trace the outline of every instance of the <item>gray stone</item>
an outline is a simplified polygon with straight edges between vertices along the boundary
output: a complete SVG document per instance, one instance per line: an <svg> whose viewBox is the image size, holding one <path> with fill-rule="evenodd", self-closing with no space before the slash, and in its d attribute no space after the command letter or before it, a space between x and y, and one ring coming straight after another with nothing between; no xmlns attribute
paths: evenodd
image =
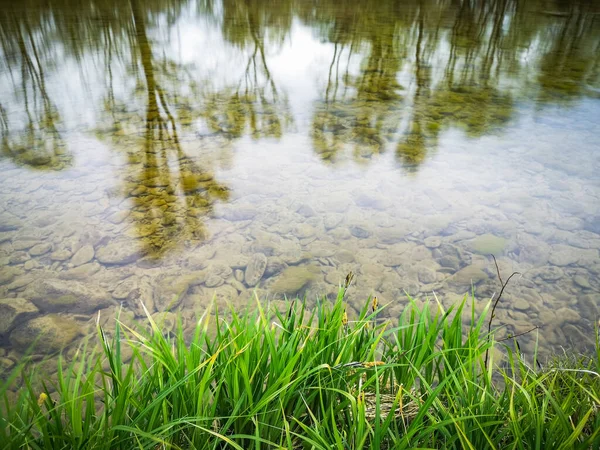
<svg viewBox="0 0 600 450"><path fill-rule="evenodd" d="M569 246L560 244L552 245L552 251L549 258L549 262L557 266L567 266L575 263L581 258L582 254L582 250Z"/></svg>
<svg viewBox="0 0 600 450"><path fill-rule="evenodd" d="M328 235L338 241L349 239L353 236L351 234L350 232L347 228L343 227L338 227L328 232Z"/></svg>
<svg viewBox="0 0 600 450"><path fill-rule="evenodd" d="M308 249L309 253L315 258L325 258L333 256L339 248L339 246L333 243L318 240L311 243Z"/></svg>
<svg viewBox="0 0 600 450"><path fill-rule="evenodd" d="M424 241L424 245L428 248L432 249L440 247L442 240L439 236L433 236L426 238Z"/></svg>
<svg viewBox="0 0 600 450"><path fill-rule="evenodd" d="M526 311L530 309L530 307L529 303L525 300L521 298L518 299L512 303L512 306L516 309L520 311Z"/></svg>
<svg viewBox="0 0 600 450"><path fill-rule="evenodd" d="M298 208L296 212L301 215L307 218L316 216L317 214L313 208L309 205L307 204L303 204Z"/></svg>
<svg viewBox="0 0 600 450"><path fill-rule="evenodd" d="M470 265L460 270L453 275L448 279L448 283L453 285L462 286L470 286L471 284L476 285L480 282L488 278L488 275L478 267L474 265Z"/></svg>
<svg viewBox="0 0 600 450"><path fill-rule="evenodd" d="M20 324L34 316L40 311L38 309L34 304L27 300L22 298L7 298L3 299L0 299L0 334L4 334L7 333Z"/></svg>
<svg viewBox="0 0 600 450"><path fill-rule="evenodd" d="M326 229L329 230L337 227L342 221L344 216L342 214L332 213L327 213L324 218L323 223Z"/></svg>
<svg viewBox="0 0 600 450"><path fill-rule="evenodd" d="M313 226L306 223L302 223L295 226L294 231L294 235L298 237L300 239L308 238L313 236L316 234L316 230Z"/></svg>
<svg viewBox="0 0 600 450"><path fill-rule="evenodd" d="M269 258L266 266L264 276L269 277L276 275L280 273L288 267L288 266L284 260L278 257L273 257Z"/></svg>
<svg viewBox="0 0 600 450"><path fill-rule="evenodd" d="M592 287L589 281L588 277L581 275L577 275L573 277L573 279L574 283L578 286L582 288L587 289L592 288Z"/></svg>
<svg viewBox="0 0 600 450"><path fill-rule="evenodd" d="M195 250L186 260L185 265L190 268L195 270L204 269L208 264L211 259L214 258L216 251L215 247L203 246Z"/></svg>
<svg viewBox="0 0 600 450"><path fill-rule="evenodd" d="M260 253L255 253L251 258L246 268L245 272L244 279L246 283L249 287L253 287L257 285L260 280L263 276L267 266L268 262L267 258L264 254Z"/></svg>
<svg viewBox="0 0 600 450"><path fill-rule="evenodd" d="M0 232L0 244L6 242L10 241L15 237L16 233L14 232Z"/></svg>
<svg viewBox="0 0 600 450"><path fill-rule="evenodd" d="M258 213L256 208L250 204L233 204L228 207L225 211L223 211L222 217L227 220L232 221L241 221L254 219Z"/></svg>
<svg viewBox="0 0 600 450"><path fill-rule="evenodd" d="M30 258L29 254L27 252L23 251L18 251L12 253L9 258L9 263L13 265L22 264L29 260Z"/></svg>
<svg viewBox="0 0 600 450"><path fill-rule="evenodd" d="M116 286L112 293L113 298L120 300L126 299L132 290L136 288L138 284L138 281L136 277L129 277L120 283Z"/></svg>
<svg viewBox="0 0 600 450"><path fill-rule="evenodd" d="M76 267L80 266L89 262L93 259L95 254L93 246L88 244L82 247L75 253L71 259L71 264Z"/></svg>
<svg viewBox="0 0 600 450"><path fill-rule="evenodd" d="M437 279L436 273L432 270L427 267L423 266L419 266L417 270L418 278L421 283L429 284L430 283L434 283Z"/></svg>
<svg viewBox="0 0 600 450"><path fill-rule="evenodd" d="M134 262L140 257L140 252L137 250L135 241L123 240L113 240L106 245L97 249L96 254L96 259L103 264L108 265L122 265Z"/></svg>
<svg viewBox="0 0 600 450"><path fill-rule="evenodd" d="M564 276L563 270L558 267L554 266L546 266L541 268L534 272L538 276L543 280L549 282L558 280Z"/></svg>
<svg viewBox="0 0 600 450"><path fill-rule="evenodd" d="M379 231L378 236L381 243L388 244L393 244L398 243L405 240L405 237L409 234L406 229L394 227L392 228L384 228Z"/></svg>
<svg viewBox="0 0 600 450"><path fill-rule="evenodd" d="M207 273L207 270L203 270L184 275L169 275L161 276L156 283L154 295L154 302L156 310L161 311L165 311L174 309L179 306L190 290L193 287L203 283L211 276L217 275L214 273Z"/></svg>
<svg viewBox="0 0 600 450"><path fill-rule="evenodd" d="M10 343L18 350L25 351L34 346L36 352L44 354L56 352L61 350L72 342L82 334L81 329L78 323L67 316L55 314L51 314L35 318L14 329L10 335Z"/></svg>
<svg viewBox="0 0 600 450"><path fill-rule="evenodd" d="M10 370L15 366L15 362L9 358L4 357L0 357L0 373L6 373Z"/></svg>
<svg viewBox="0 0 600 450"><path fill-rule="evenodd" d="M17 240L13 241L12 246L15 251L23 250L27 250L31 248L40 243L38 240L31 240L25 239L23 240Z"/></svg>
<svg viewBox="0 0 600 450"><path fill-rule="evenodd" d="M587 295L580 295L578 298L577 305L584 317L592 318L596 318L600 312L600 307L598 304L598 300L597 295L593 294Z"/></svg>
<svg viewBox="0 0 600 450"><path fill-rule="evenodd" d="M465 247L474 253L485 255L493 255L497 256L502 254L506 246L506 239L490 234L484 234L474 238L474 239L464 242Z"/></svg>
<svg viewBox="0 0 600 450"><path fill-rule="evenodd" d="M136 277L130 277L122 282L113 292L113 297L123 301L129 310L133 311L136 317L144 317L148 314L152 314L155 310L154 295L154 290L149 280L145 278L139 279Z"/></svg>
<svg viewBox="0 0 600 450"><path fill-rule="evenodd" d="M399 266L410 261L410 255L405 253L411 248L411 244L405 243L399 243L385 249L380 252L379 260L384 266L389 267L394 267Z"/></svg>
<svg viewBox="0 0 600 450"><path fill-rule="evenodd" d="M579 348L586 348L592 351L595 347L595 344L593 334L589 333L585 333L582 331L580 326L575 325L571 323L567 323L561 328L565 336L566 337Z"/></svg>
<svg viewBox="0 0 600 450"><path fill-rule="evenodd" d="M18 219L17 218L9 217L3 215L0 219L0 232L8 231L17 230L22 227L22 222Z"/></svg>
<svg viewBox="0 0 600 450"><path fill-rule="evenodd" d="M276 294L281 294L289 296L292 296L296 294L303 288L313 280L318 272L318 269L311 266L292 266L294 267L289 267L284 270L270 287L271 291Z"/></svg>
<svg viewBox="0 0 600 450"><path fill-rule="evenodd" d="M205 269L200 273L205 273L207 278L214 275L218 276L224 279L228 278L233 272L232 268L228 265L224 263L218 262L214 262Z"/></svg>
<svg viewBox="0 0 600 450"><path fill-rule="evenodd" d="M430 259L432 255L430 250L426 247L424 245L420 245L414 248L413 248L410 254L410 261L421 261Z"/></svg>
<svg viewBox="0 0 600 450"><path fill-rule="evenodd" d="M26 275L18 277L7 286L8 291L9 290L14 290L19 289L30 284L32 282L37 279L39 279L39 277L34 274L26 274Z"/></svg>
<svg viewBox="0 0 600 450"><path fill-rule="evenodd" d="M353 262L355 259L355 254L352 252L348 250L343 249L336 252L336 253L334 257L338 262L342 264L349 263Z"/></svg>
<svg viewBox="0 0 600 450"><path fill-rule="evenodd" d="M23 265L24 269L28 271L42 267L41 266L41 265L38 261L34 260L29 260Z"/></svg>
<svg viewBox="0 0 600 450"><path fill-rule="evenodd" d="M29 253L32 256L40 256L45 254L51 251L53 247L51 243L40 243L30 248Z"/></svg>
<svg viewBox="0 0 600 450"><path fill-rule="evenodd" d="M107 220L112 223L115 224L119 224L123 222L130 214L130 210L119 210L108 216Z"/></svg>
<svg viewBox="0 0 600 450"><path fill-rule="evenodd" d="M29 284L24 293L24 297L28 298L41 310L45 312L67 312L81 314L90 314L100 309L105 308L114 304L109 293L99 286L88 283L83 283L78 281L57 279L41 279Z"/></svg>
<svg viewBox="0 0 600 450"><path fill-rule="evenodd" d="M568 323L572 323L577 324L581 322L581 318L580 314L576 311L567 307L563 307L556 310L556 314L559 319L563 323L567 322Z"/></svg>
<svg viewBox="0 0 600 450"><path fill-rule="evenodd" d="M360 226L351 226L350 229L350 233L355 237L359 239L365 239L371 236L371 232L365 228Z"/></svg>
<svg viewBox="0 0 600 450"><path fill-rule="evenodd" d="M59 273L59 278L66 280L85 280L89 278L93 275L97 273L101 268L100 264L93 262L76 267Z"/></svg>
<svg viewBox="0 0 600 450"><path fill-rule="evenodd" d="M23 271L21 268L13 267L3 267L0 271L0 285L6 284L11 282L15 277L15 276L19 275L23 273Z"/></svg>
<svg viewBox="0 0 600 450"><path fill-rule="evenodd" d="M449 268L453 270L458 270L460 267L460 262L458 258L454 256L450 255L444 255L446 256L442 256L436 261L443 267Z"/></svg>
<svg viewBox="0 0 600 450"><path fill-rule="evenodd" d="M205 286L209 288L212 288L220 286L224 284L225 280L221 276L214 274L210 275L209 275L205 281Z"/></svg>
<svg viewBox="0 0 600 450"><path fill-rule="evenodd" d="M380 196L368 192L362 191L353 191L354 197L354 201L356 205L362 208L370 208L382 211L387 209L389 207L390 203Z"/></svg>
<svg viewBox="0 0 600 450"><path fill-rule="evenodd" d="M522 233L517 236L518 252L518 257L519 261L538 265L543 265L547 264L551 250L550 246L541 239L530 235L526 233Z"/></svg>
<svg viewBox="0 0 600 450"><path fill-rule="evenodd" d="M61 261L59 262L65 261L72 257L72 253L67 249L63 249L55 251L54 252L50 254L50 259L53 261Z"/></svg>
<svg viewBox="0 0 600 450"><path fill-rule="evenodd" d="M593 233L600 235L600 216L589 216L585 221L584 226L583 224L584 229Z"/></svg>
<svg viewBox="0 0 600 450"><path fill-rule="evenodd" d="M555 221L556 226L561 230L570 231L578 230L583 228L584 223L581 219L574 217L568 217L566 218L562 218Z"/></svg>

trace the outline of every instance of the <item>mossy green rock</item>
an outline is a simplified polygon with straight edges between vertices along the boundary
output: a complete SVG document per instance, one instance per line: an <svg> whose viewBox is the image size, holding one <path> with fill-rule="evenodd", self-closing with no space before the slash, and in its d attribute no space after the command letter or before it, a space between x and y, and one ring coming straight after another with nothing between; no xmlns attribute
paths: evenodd
<svg viewBox="0 0 600 450"><path fill-rule="evenodd" d="M290 296L295 294L312 281L316 276L318 272L317 268L310 266L292 266L285 269L269 289L274 293L287 295Z"/></svg>
<svg viewBox="0 0 600 450"><path fill-rule="evenodd" d="M10 336L10 341L13 346L20 350L28 350L34 343L36 352L47 353L53 353L62 349L82 334L81 328L77 322L67 316L55 314L51 314L33 319L23 325L18 327L13 330Z"/></svg>
<svg viewBox="0 0 600 450"><path fill-rule="evenodd" d="M506 246L506 239L490 234L483 234L467 242L467 247L473 252L478 254L487 255L499 255L503 253Z"/></svg>

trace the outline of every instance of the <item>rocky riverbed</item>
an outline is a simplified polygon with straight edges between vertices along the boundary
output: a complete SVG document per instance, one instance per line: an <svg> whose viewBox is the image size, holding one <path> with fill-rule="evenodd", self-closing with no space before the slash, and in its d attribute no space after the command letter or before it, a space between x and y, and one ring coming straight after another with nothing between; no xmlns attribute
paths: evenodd
<svg viewBox="0 0 600 450"><path fill-rule="evenodd" d="M0 243L0 307L3 311L0 329L4 365L10 366L42 334L40 353L55 351L92 332L98 316L109 325L121 307L123 320L145 320L142 304L154 315L181 313L190 325L211 303L244 305L255 293L262 299L275 301L302 295L312 302L320 295L333 296L348 272L356 273L356 281L349 293L349 304L358 311L369 295L377 295L391 318L400 314L408 294L420 301L435 296L447 308L474 286L478 312L500 286L490 253L496 256L504 280L514 271L522 273L510 283L497 310L497 324L506 326L502 335L519 333L540 325L539 338L543 350L571 344L583 349L592 344L593 328L599 313L600 270L598 217L586 212L600 204L596 193L582 188L580 180L564 180L557 186L539 187L539 181L548 177L547 169L534 172L529 183L530 196L524 196L522 185L513 192L504 185L481 186L474 210L456 182L451 193L441 194L445 179L406 191L408 184L395 185L385 173L377 184L367 180L358 172L346 174L348 180L327 183L327 169L303 163L311 172L303 175L301 158L289 186L299 194L291 196L235 169L224 176L232 183L244 184L247 195L234 195L201 211L188 205L181 180L155 188L156 181L111 188L115 173L130 174L135 166L110 162L64 175L50 173L40 177L17 168L3 167ZM532 351L536 336L522 337L522 349ZM205 193L213 186L215 177L205 177ZM306 194L298 193L298 185L306 187ZM578 196L579 206L567 201Z"/></svg>

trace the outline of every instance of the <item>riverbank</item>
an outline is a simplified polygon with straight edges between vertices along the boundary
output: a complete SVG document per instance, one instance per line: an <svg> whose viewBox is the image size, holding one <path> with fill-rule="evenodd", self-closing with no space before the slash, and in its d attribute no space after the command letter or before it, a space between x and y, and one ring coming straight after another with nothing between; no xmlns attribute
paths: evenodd
<svg viewBox="0 0 600 450"><path fill-rule="evenodd" d="M487 330L491 304L480 315L464 301L445 311L435 300L418 307L410 298L395 325L381 316L386 307L369 298L358 317L347 316L344 287L340 290L336 301L318 303L310 312L302 301L292 301L281 312L257 301L242 312L213 307L200 318L192 336L181 329L164 336L160 324L148 315L151 331L146 334L118 324L112 337L98 328L99 351L91 342L83 346L70 363L60 359L56 383L23 366L14 369L2 386L3 401L0 440L9 448L106 448L114 449L151 448L239 449L260 448L312 449L407 448L599 448L600 438L600 342L596 334L596 354L591 356L562 356L550 361L538 361L535 355L520 355L511 339L496 343ZM20 385L18 397L8 396L15 385Z"/></svg>

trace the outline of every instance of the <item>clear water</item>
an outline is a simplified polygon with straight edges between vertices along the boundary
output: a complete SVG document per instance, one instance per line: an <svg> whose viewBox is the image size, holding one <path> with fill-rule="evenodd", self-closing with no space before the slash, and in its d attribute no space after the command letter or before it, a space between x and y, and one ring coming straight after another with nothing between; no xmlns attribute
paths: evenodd
<svg viewBox="0 0 600 450"><path fill-rule="evenodd" d="M532 351L536 338L544 350L573 346L582 351L592 345L600 298L600 4L592 2L490 1L481 2L389 1L119 1L4 2L0 8L0 130L2 142L0 169L0 331L4 365L10 365L35 336L48 330L47 352L76 341L92 329L98 316L109 323L120 304L128 321L143 315L142 300L151 312L180 311L190 324L212 301L243 304L254 294L275 302L294 295L333 295L349 270L357 274L348 301L359 309L370 295L377 295L391 317L402 311L408 293L420 301L435 296L447 308L474 286L478 310L501 288L490 253L496 256L503 280L517 270L498 307L496 319L506 336L541 327L519 338L522 351Z"/></svg>

